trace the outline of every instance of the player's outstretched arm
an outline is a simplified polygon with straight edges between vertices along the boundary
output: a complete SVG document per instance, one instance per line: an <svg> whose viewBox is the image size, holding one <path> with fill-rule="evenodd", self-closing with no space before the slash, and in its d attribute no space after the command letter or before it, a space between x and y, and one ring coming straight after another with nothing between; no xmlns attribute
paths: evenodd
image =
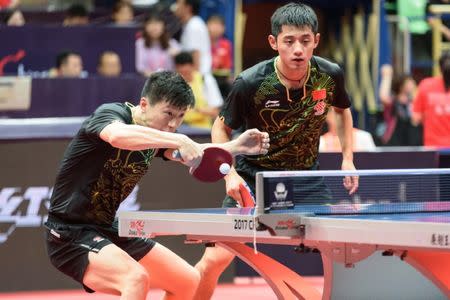
<svg viewBox="0 0 450 300"><path fill-rule="evenodd" d="M100 138L114 147L121 149L132 150L136 151L154 148L162 148L179 149L185 164L191 167L195 167L199 164L204 149L198 144L185 135L181 134L162 131L144 126L125 124L121 122L113 122L105 127L100 133Z"/></svg>

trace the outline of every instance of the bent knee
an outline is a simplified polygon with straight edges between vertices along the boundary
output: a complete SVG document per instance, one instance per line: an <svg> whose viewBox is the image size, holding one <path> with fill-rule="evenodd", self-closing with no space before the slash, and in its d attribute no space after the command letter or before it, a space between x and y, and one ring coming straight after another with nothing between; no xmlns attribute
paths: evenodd
<svg viewBox="0 0 450 300"><path fill-rule="evenodd" d="M138 264L136 265L131 268L126 276L124 276L124 284L127 286L132 286L141 288L147 290L149 289L150 280L149 275L145 268Z"/></svg>
<svg viewBox="0 0 450 300"><path fill-rule="evenodd" d="M204 271L220 269L218 270L224 270L231 263L235 256L234 254L227 250L222 248L214 247L216 248L208 248L206 253L205 254L202 258L202 263Z"/></svg>

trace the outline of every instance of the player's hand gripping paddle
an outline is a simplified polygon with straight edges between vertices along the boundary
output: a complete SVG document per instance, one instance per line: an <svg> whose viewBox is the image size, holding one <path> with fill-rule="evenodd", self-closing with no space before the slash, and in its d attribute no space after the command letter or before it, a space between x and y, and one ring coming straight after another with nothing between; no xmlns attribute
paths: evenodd
<svg viewBox="0 0 450 300"><path fill-rule="evenodd" d="M245 184L241 183L239 186L240 195L242 200L243 206L244 207L254 207L256 202L253 194L249 187Z"/></svg>
<svg viewBox="0 0 450 300"><path fill-rule="evenodd" d="M227 151L221 148L217 147L209 147L204 150L202 159L198 167L193 170L192 175L197 179L201 181L208 182L214 182L219 180L229 173L233 159L231 154ZM181 156L178 150L175 150L172 155L175 158L181 159Z"/></svg>

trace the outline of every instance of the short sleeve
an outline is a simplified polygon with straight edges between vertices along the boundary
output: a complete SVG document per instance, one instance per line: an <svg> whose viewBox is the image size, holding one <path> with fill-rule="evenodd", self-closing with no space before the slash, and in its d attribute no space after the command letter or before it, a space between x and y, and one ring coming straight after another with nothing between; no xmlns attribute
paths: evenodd
<svg viewBox="0 0 450 300"><path fill-rule="evenodd" d="M130 115L127 111L127 108L121 107L121 104L105 104L101 106L86 120L84 125L86 134L93 136L99 136L101 131L108 125L116 121L126 123L130 123Z"/></svg>
<svg viewBox="0 0 450 300"><path fill-rule="evenodd" d="M249 111L248 106L249 108L250 94L249 88L244 79L239 75L234 82L232 86L231 90L225 102L219 115L227 126L233 129L237 129L244 125L245 116L247 116Z"/></svg>
<svg viewBox="0 0 450 300"><path fill-rule="evenodd" d="M336 71L333 77L335 81L335 89L334 96L332 102L332 106L345 109L346 108L350 108L351 104L350 98L345 88L345 85L344 74L342 70L339 66L337 66Z"/></svg>

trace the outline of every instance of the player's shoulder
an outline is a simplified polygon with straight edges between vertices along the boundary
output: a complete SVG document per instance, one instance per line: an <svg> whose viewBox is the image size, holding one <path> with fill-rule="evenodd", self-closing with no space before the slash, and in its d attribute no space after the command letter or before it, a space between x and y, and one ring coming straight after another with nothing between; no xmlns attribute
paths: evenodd
<svg viewBox="0 0 450 300"><path fill-rule="evenodd" d="M126 123L131 123L131 110L132 104L125 102L127 103L112 102L114 103L106 103L99 106L94 112L91 116L92 119L96 119L100 117L107 117L124 121Z"/></svg>
<svg viewBox="0 0 450 300"><path fill-rule="evenodd" d="M96 113L108 111L115 111L119 113L123 112L127 110L127 106L126 103L113 102L111 103L105 103L101 105L96 109L94 113Z"/></svg>
<svg viewBox="0 0 450 300"><path fill-rule="evenodd" d="M319 56L313 56L311 59L311 65L315 67L320 72L326 73L332 77L338 76L338 75L342 74L342 70L340 66L338 64L327 59Z"/></svg>
<svg viewBox="0 0 450 300"><path fill-rule="evenodd" d="M249 83L255 83L266 78L267 75L274 72L274 58L271 59L262 61L247 69L240 73L239 77L245 81Z"/></svg>

